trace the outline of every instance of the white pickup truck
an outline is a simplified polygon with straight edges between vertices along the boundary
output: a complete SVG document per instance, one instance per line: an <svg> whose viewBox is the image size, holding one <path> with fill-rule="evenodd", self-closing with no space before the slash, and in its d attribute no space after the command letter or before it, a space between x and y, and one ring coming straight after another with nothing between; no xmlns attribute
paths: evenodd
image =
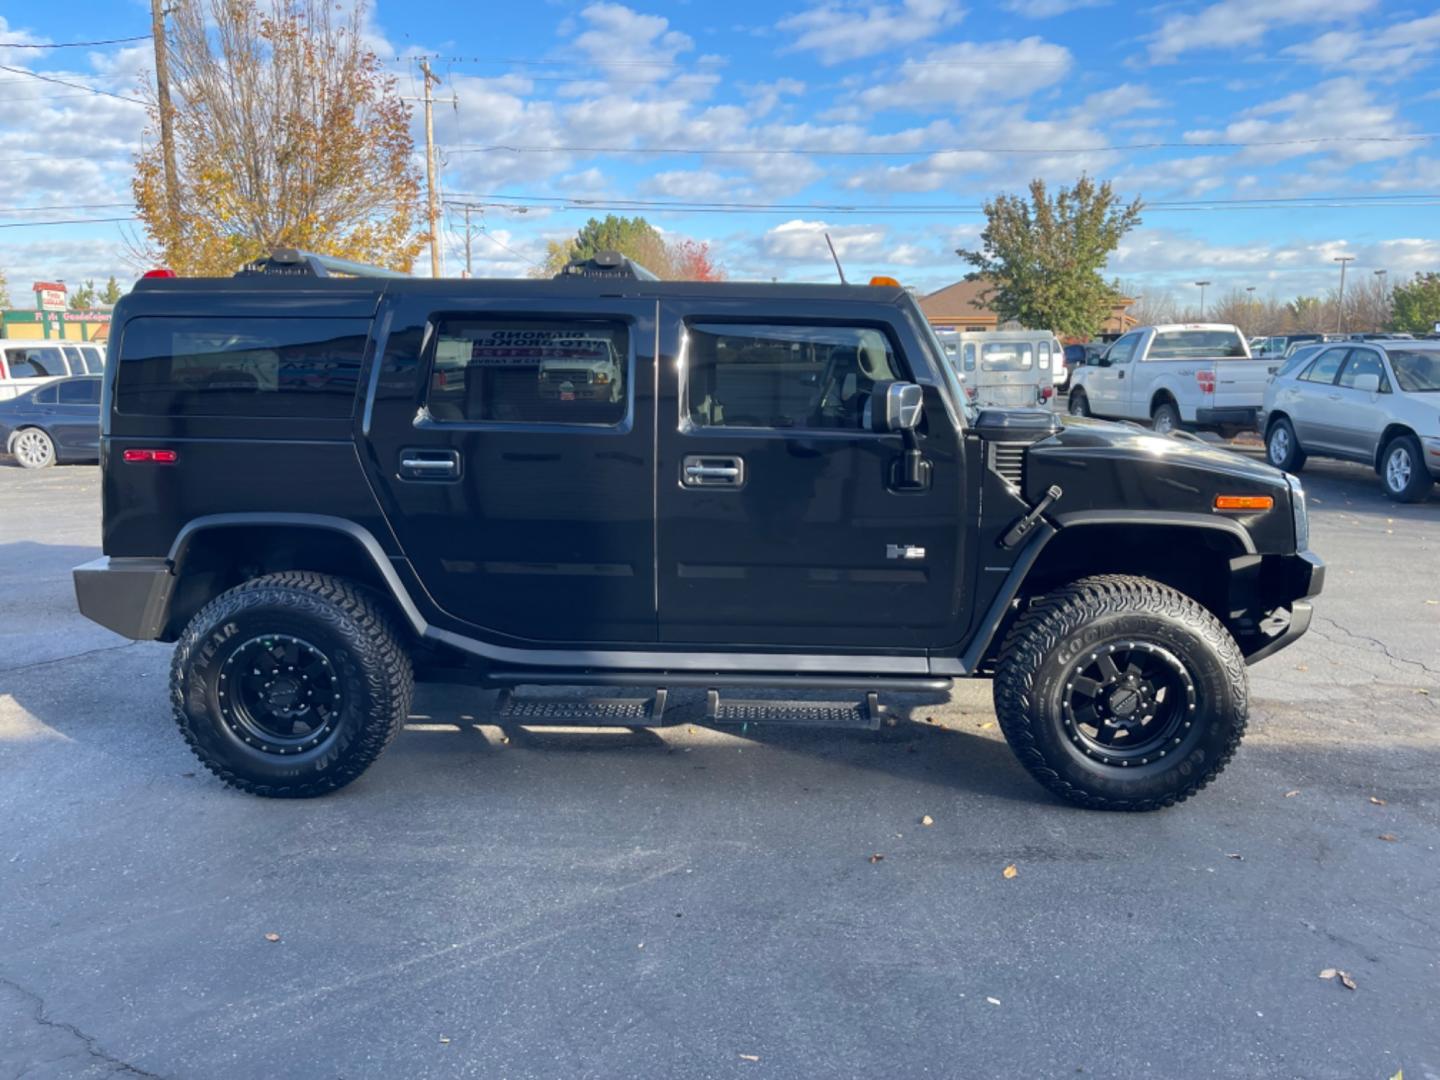
<svg viewBox="0 0 1440 1080"><path fill-rule="evenodd" d="M1115 341L1104 354L1091 358L1072 373L1068 408L1071 415L1150 421L1157 432L1169 432L1182 427L1228 432L1256 427L1268 378L1278 360L1252 358L1246 339L1234 325L1198 323L1138 327Z"/></svg>

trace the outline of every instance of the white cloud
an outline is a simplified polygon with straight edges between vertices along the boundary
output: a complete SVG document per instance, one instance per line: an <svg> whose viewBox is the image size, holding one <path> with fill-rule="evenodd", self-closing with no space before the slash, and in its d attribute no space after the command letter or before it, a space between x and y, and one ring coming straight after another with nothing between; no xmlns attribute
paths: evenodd
<svg viewBox="0 0 1440 1080"><path fill-rule="evenodd" d="M1383 58L1380 68L1375 74L1391 74L1401 71L1414 59L1440 49L1440 12L1394 24L1369 32L1349 30L1327 32L1308 42L1283 49L1284 53L1325 66L1344 65L1362 56Z"/></svg>
<svg viewBox="0 0 1440 1080"><path fill-rule="evenodd" d="M825 3L799 14L780 20L777 25L782 30L798 34L792 48L817 52L822 62L828 64L869 56L926 39L963 18L965 11L955 0L903 0L899 3L878 3L856 4L840 1Z"/></svg>
<svg viewBox="0 0 1440 1080"><path fill-rule="evenodd" d="M1377 0L1266 0L1265 4L1251 0L1221 0L1193 14L1170 15L1150 39L1149 54L1152 61L1161 63L1173 61L1185 52L1211 48L1233 49L1256 45L1272 28L1290 25L1332 23L1363 13L1374 7Z"/></svg>
<svg viewBox="0 0 1440 1080"><path fill-rule="evenodd" d="M1062 81L1074 61L1068 49L1034 36L1019 40L959 43L933 49L920 58L905 59L894 78L859 93L859 100L871 109L941 107L952 112L978 102L1012 101L1025 98L1040 90Z"/></svg>
<svg viewBox="0 0 1440 1080"><path fill-rule="evenodd" d="M616 69L623 69L626 79L662 78L680 54L693 49L693 40L685 33L669 29L669 20L662 16L641 14L619 3L600 2L589 5L579 15L587 26L574 38L574 44L598 66L617 74Z"/></svg>
<svg viewBox="0 0 1440 1080"><path fill-rule="evenodd" d="M1036 19L1051 18L1076 10L1107 5L1111 0L1007 0L1003 5L1005 9L1028 18Z"/></svg>

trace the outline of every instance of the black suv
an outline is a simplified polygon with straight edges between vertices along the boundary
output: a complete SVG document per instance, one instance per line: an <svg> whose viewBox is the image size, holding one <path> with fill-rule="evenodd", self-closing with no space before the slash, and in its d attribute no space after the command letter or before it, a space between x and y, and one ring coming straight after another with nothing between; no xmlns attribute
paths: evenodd
<svg viewBox="0 0 1440 1080"><path fill-rule="evenodd" d="M83 614L130 638L175 641L171 697L180 729L204 764L228 784L269 797L321 795L359 777L404 724L417 678L504 688L498 710L522 724L782 721L891 724L878 694L946 690L954 678L993 675L996 714L1021 763L1052 792L1089 808L1141 810L1167 806L1199 790L1226 765L1247 724L1246 666L1286 646L1306 630L1324 566L1309 550L1303 492L1285 473L1188 438L1031 410L972 412L916 302L900 287L657 282L620 260L601 258L552 280L413 280L289 251L229 279L144 279L116 307L105 379L102 447L105 557L74 571ZM511 694L518 685L650 686L654 695L593 703ZM859 704L735 701L742 687L855 690ZM706 690L703 706L665 707L674 688Z"/></svg>

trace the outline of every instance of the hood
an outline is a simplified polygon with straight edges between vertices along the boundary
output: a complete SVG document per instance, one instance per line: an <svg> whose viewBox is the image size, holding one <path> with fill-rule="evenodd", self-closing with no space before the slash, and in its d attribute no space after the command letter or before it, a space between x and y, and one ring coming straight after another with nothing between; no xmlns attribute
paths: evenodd
<svg viewBox="0 0 1440 1080"><path fill-rule="evenodd" d="M1120 458L1134 460L1137 465L1166 470L1170 468L1197 469L1282 487L1286 486L1285 474L1262 460L1214 445L1187 435L1161 435L1132 424L1066 416L1060 433L1035 445L1033 453L1069 459Z"/></svg>

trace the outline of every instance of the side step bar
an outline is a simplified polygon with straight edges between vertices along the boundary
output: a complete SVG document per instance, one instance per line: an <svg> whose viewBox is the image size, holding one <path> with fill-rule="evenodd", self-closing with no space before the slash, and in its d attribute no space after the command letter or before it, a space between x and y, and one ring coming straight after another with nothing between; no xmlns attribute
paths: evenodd
<svg viewBox="0 0 1440 1080"><path fill-rule="evenodd" d="M652 698L571 698L517 696L509 687L500 692L495 713L497 723L529 727L662 727L686 723L720 726L762 724L877 730L895 726L897 718L880 703L878 691L868 691L860 702L795 700L725 699L718 688L708 688L703 713L694 706L671 708L668 688L658 688Z"/></svg>

